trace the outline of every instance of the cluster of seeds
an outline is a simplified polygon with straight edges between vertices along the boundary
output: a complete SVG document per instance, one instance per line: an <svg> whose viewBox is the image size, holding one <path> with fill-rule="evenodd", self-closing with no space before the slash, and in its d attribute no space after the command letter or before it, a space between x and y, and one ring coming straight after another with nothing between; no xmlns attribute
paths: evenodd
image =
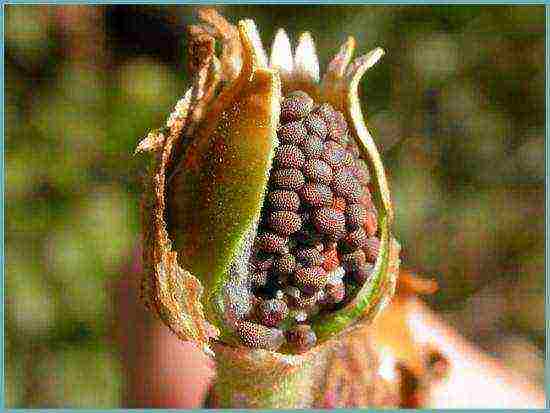
<svg viewBox="0 0 550 413"><path fill-rule="evenodd" d="M354 140L348 136L347 124L343 115L328 104L316 105L311 97L301 91L295 91L282 100L278 134L279 144L276 150L261 219L249 265L250 281L255 298L254 311L249 320L241 322L238 331L243 341L249 346L276 349L286 341L294 352L303 352L315 345L316 337L308 322L311 317L321 311L331 311L345 304L370 275L379 250L377 215L368 187L369 177L367 166L359 156L359 150Z"/></svg>

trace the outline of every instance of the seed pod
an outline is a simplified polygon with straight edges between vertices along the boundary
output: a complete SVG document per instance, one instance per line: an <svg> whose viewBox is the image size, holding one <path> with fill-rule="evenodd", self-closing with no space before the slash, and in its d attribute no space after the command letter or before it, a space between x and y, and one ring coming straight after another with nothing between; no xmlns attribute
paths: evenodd
<svg viewBox="0 0 550 413"><path fill-rule="evenodd" d="M269 214L268 219L268 223L269 227L277 233L284 236L290 235L296 232L300 229L302 224L300 216L297 213L288 211L274 211Z"/></svg>
<svg viewBox="0 0 550 413"><path fill-rule="evenodd" d="M302 200L308 205L314 207L327 207L332 205L333 199L332 191L327 185L311 183L307 183L300 189L299 194Z"/></svg>
<svg viewBox="0 0 550 413"><path fill-rule="evenodd" d="M302 121L296 121L281 125L277 132L277 135L282 144L287 144L302 145L308 137L307 131Z"/></svg>
<svg viewBox="0 0 550 413"><path fill-rule="evenodd" d="M305 162L303 169L303 173L306 178L313 182L327 185L331 183L332 177L332 170L329 165L325 162L319 159L310 159Z"/></svg>
<svg viewBox="0 0 550 413"><path fill-rule="evenodd" d="M237 332L241 340L248 346L254 348L261 348L275 351L285 342L285 338L281 330L274 328L269 328L262 325L246 321L241 321L237 328Z"/></svg>
<svg viewBox="0 0 550 413"><path fill-rule="evenodd" d="M327 274L325 270L321 267L304 267L296 270L294 274L294 279L296 284L301 290L307 294L312 294L317 291L323 288L326 283L327 278Z"/></svg>
<svg viewBox="0 0 550 413"><path fill-rule="evenodd" d="M331 208L321 208L315 212L313 219L313 223L319 232L328 236L332 239L337 239L342 238L345 234L345 218L343 213Z"/></svg>
<svg viewBox="0 0 550 413"><path fill-rule="evenodd" d="M275 349L283 332L270 326L278 324L265 308L261 318L253 310L259 300L276 297L303 307L312 328L323 342L344 329L366 312L373 313L393 290L396 267L396 247L390 232L392 214L384 171L372 137L367 133L359 108L357 88L361 74L381 54L378 50L349 64L354 42L348 41L318 85L311 82L317 75L313 49L298 45L298 56L277 60L295 62L294 69L275 70L269 66L251 21L242 21L237 29L211 11L202 13L209 26L192 32L202 36L192 40L193 85L171 115L165 128L144 140L138 148L156 151L144 205L144 260L149 270L143 281L143 290L149 304L180 338L196 340L208 352L210 339L234 345L238 339L248 347ZM380 264L363 291L340 308L335 307L311 317L319 308L318 299L337 301L336 293L324 289L328 272L346 273L339 259L344 252L346 229L353 232L359 228L371 235L376 227ZM371 167L373 199L365 186L359 194L334 175L344 171L361 186L364 182L358 151ZM362 204L368 210L375 201L377 225L346 226L346 221L361 221L357 216L346 212L346 204ZM300 267L293 260L298 251L314 247L323 255L322 265ZM351 294L357 294L359 288L349 272L341 278ZM278 290L302 287L306 293L294 299ZM223 54L216 56L215 40L212 36L223 36ZM319 254L314 253L300 257L303 263L317 264ZM291 91L301 86L312 94L296 91L283 97L282 90ZM293 328L293 316L283 323L285 331ZM260 324L251 323L253 315Z"/></svg>
<svg viewBox="0 0 550 413"><path fill-rule="evenodd" d="M314 105L313 99L303 92L298 91L290 94L281 102L281 118L283 121L294 120L298 120L308 115L312 109Z"/></svg>
<svg viewBox="0 0 550 413"><path fill-rule="evenodd" d="M288 314L288 310L287 306L285 302L279 299L272 299L270 300L262 301L258 306L257 312L258 314L258 318L263 325L270 327L276 327L286 318Z"/></svg>
<svg viewBox="0 0 550 413"><path fill-rule="evenodd" d="M300 149L296 146L291 144L284 144L277 148L274 160L274 164L279 168L292 168L299 169L303 166L305 159L304 155Z"/></svg>
<svg viewBox="0 0 550 413"><path fill-rule="evenodd" d="M281 169L273 171L271 178L274 184L278 188L288 190L295 191L301 188L304 183L304 177L301 171L297 169Z"/></svg>
<svg viewBox="0 0 550 413"><path fill-rule="evenodd" d="M327 134L327 126L325 122L322 117L314 113L312 113L306 117L304 121L304 125L310 135L314 135L324 140Z"/></svg>
<svg viewBox="0 0 550 413"><path fill-rule="evenodd" d="M293 191L279 190L274 190L269 193L267 197L271 208L274 210L279 210L296 212L300 205L300 199L297 193Z"/></svg>
<svg viewBox="0 0 550 413"><path fill-rule="evenodd" d="M301 353L305 352L314 346L317 340L316 336L314 332L309 325L305 324L294 326L287 334L287 337L290 344L294 346L296 352Z"/></svg>
<svg viewBox="0 0 550 413"><path fill-rule="evenodd" d="M287 244L288 242L288 238L283 236L278 235L274 233L268 232L264 232L256 237L258 249L268 253L275 253L284 254L288 253L288 248Z"/></svg>

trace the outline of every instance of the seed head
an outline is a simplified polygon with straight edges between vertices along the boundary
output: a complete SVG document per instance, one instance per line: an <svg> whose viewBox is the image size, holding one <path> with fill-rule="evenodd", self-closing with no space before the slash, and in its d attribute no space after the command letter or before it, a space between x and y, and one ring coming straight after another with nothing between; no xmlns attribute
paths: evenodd
<svg viewBox="0 0 550 413"><path fill-rule="evenodd" d="M323 153L324 145L322 139L316 136L312 136L307 139L301 147L306 159L315 159L320 158Z"/></svg>
<svg viewBox="0 0 550 413"><path fill-rule="evenodd" d="M366 208L361 204L347 204L345 212L346 222L349 228L356 228L361 226L365 223L367 214Z"/></svg>
<svg viewBox="0 0 550 413"><path fill-rule="evenodd" d="M293 273L295 269L296 265L296 260L293 254L286 254L277 258L274 262L273 267L276 272L281 275L289 275Z"/></svg>
<svg viewBox="0 0 550 413"><path fill-rule="evenodd" d="M323 266L324 258L322 254L317 248L311 247L306 247L297 250L296 255L296 259L302 264L306 267L310 267Z"/></svg>
<svg viewBox="0 0 550 413"><path fill-rule="evenodd" d="M335 194L344 198L345 198L348 203L358 203L363 195L363 189L360 184L355 177L346 172L342 171L335 174L331 186Z"/></svg>
<svg viewBox="0 0 550 413"><path fill-rule="evenodd" d="M368 262L374 263L376 260L378 256L380 247L380 241L378 238L374 237L370 237L365 240L365 241L362 248L365 253Z"/></svg>
<svg viewBox="0 0 550 413"><path fill-rule="evenodd" d="M326 283L327 279L327 274L325 270L321 267L303 267L296 270L294 276L296 284L301 290L307 294L312 294L317 291L323 288Z"/></svg>

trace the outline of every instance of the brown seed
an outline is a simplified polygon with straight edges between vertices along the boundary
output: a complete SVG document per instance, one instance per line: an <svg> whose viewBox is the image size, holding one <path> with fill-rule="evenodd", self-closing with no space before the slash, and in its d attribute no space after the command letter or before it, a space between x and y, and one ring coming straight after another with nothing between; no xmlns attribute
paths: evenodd
<svg viewBox="0 0 550 413"><path fill-rule="evenodd" d="M358 227L363 226L366 220L367 212L366 208L361 204L348 204L345 211L346 221L347 224L350 228L354 228Z"/></svg>
<svg viewBox="0 0 550 413"><path fill-rule="evenodd" d="M274 164L279 168L293 168L300 169L303 165L305 160L304 155L300 149L296 146L291 144L284 144L277 147L275 151Z"/></svg>
<svg viewBox="0 0 550 413"><path fill-rule="evenodd" d="M296 91L288 95L282 100L281 105L281 112L280 116L282 120L298 120L308 115L312 109L314 105L313 99L304 92L300 91Z"/></svg>
<svg viewBox="0 0 550 413"><path fill-rule="evenodd" d="M311 183L307 183L300 189L299 194L302 200L308 205L314 207L331 206L333 199L332 191L327 185Z"/></svg>
<svg viewBox="0 0 550 413"><path fill-rule="evenodd" d="M265 286L267 284L268 276L268 271L266 270L258 270L254 272L249 274L249 279L252 286L257 288Z"/></svg>
<svg viewBox="0 0 550 413"><path fill-rule="evenodd" d="M378 256L380 247L380 241L378 238L374 237L370 237L365 240L365 241L362 248L365 253L368 262L375 263Z"/></svg>
<svg viewBox="0 0 550 413"><path fill-rule="evenodd" d="M345 234L345 217L342 212L331 208L320 208L313 214L313 224L319 232L328 236L332 239L335 240L342 238Z"/></svg>
<svg viewBox="0 0 550 413"><path fill-rule="evenodd" d="M345 287L343 282L338 282L340 283L335 283L327 284L324 291L325 293L322 303L323 304L331 305L339 303L343 301L345 296Z"/></svg>
<svg viewBox="0 0 550 413"><path fill-rule="evenodd" d="M267 197L270 205L273 210L278 210L291 211L296 212L300 205L300 199L297 193L293 191L280 190L276 190L269 193Z"/></svg>
<svg viewBox="0 0 550 413"><path fill-rule="evenodd" d="M294 280L297 287L301 289L304 293L308 294L312 294L319 290L323 288L326 283L327 279L327 274L325 270L321 267L303 267L297 269L294 274Z"/></svg>
<svg viewBox="0 0 550 413"><path fill-rule="evenodd" d="M243 343L250 347L267 349L272 351L276 350L284 343L285 339L283 332L281 330L274 328L270 328L259 324L246 321L240 321L237 327L237 332Z"/></svg>
<svg viewBox="0 0 550 413"><path fill-rule="evenodd" d="M374 265L370 263L365 263L362 265L354 271L353 272L353 277L358 284L362 285L371 275L374 269Z"/></svg>
<svg viewBox="0 0 550 413"><path fill-rule="evenodd" d="M275 299L263 301L259 304L257 311L259 321L264 325L271 327L276 327L287 317L288 313L288 308L286 304L283 300Z"/></svg>
<svg viewBox="0 0 550 413"><path fill-rule="evenodd" d="M269 232L265 232L260 234L256 237L256 241L259 249L265 252L271 253L275 253L284 254L288 253L288 238L284 236Z"/></svg>
<svg viewBox="0 0 550 413"><path fill-rule="evenodd" d="M301 121L295 121L293 122L287 123L280 126L277 133L279 140L283 143L289 144L302 145L308 137L307 130Z"/></svg>
<svg viewBox="0 0 550 413"><path fill-rule="evenodd" d="M274 262L273 267L278 274L286 275L291 274L294 272L296 265L296 260L294 256L290 254L286 254L277 258Z"/></svg>
<svg viewBox="0 0 550 413"><path fill-rule="evenodd" d="M322 160L318 159L309 159L304 163L303 170L304 176L313 182L329 185L332 179L332 170L328 164Z"/></svg>
<svg viewBox="0 0 550 413"><path fill-rule="evenodd" d="M306 159L315 159L320 158L323 153L324 148L324 144L321 138L315 136L311 136L302 144L301 148Z"/></svg>
<svg viewBox="0 0 550 413"><path fill-rule="evenodd" d="M331 186L337 196L341 196L346 199L347 203L357 203L360 201L363 194L363 189L357 179L350 174L346 172L337 172L334 176Z"/></svg>
<svg viewBox="0 0 550 413"><path fill-rule="evenodd" d="M366 257L365 252L359 249L347 254L342 255L342 264L344 268L347 272L352 272L357 270L366 264Z"/></svg>
<svg viewBox="0 0 550 413"><path fill-rule="evenodd" d="M363 228L357 228L346 235L345 240L348 246L354 249L362 248L364 246L367 239L368 238L366 233Z"/></svg>
<svg viewBox="0 0 550 413"><path fill-rule="evenodd" d="M356 159L355 162L355 167L353 167L352 172L353 176L364 186L364 185L368 185L370 181L370 175L368 167L366 163L363 159Z"/></svg>
<svg viewBox="0 0 550 413"><path fill-rule="evenodd" d="M304 248L301 248L296 251L296 259L306 267L310 267L323 266L324 258L322 254L317 248L313 247L308 247Z"/></svg>
<svg viewBox="0 0 550 413"><path fill-rule="evenodd" d="M315 346L317 340L316 336L314 332L309 325L305 324L295 326L288 331L287 336L288 340L293 346L298 353L302 353L307 351Z"/></svg>
<svg viewBox="0 0 550 413"><path fill-rule="evenodd" d="M292 299L291 303L290 303L293 308L305 310L309 310L311 309L317 304L318 300L318 296L319 295L315 294L310 295L302 294L296 298Z"/></svg>
<svg viewBox="0 0 550 413"><path fill-rule="evenodd" d="M364 228L366 232L369 237L373 237L376 233L378 228L378 225L377 218L375 210L370 210L366 212L366 220L365 218Z"/></svg>
<svg viewBox="0 0 550 413"><path fill-rule="evenodd" d="M354 158L354 159L358 159L360 156L360 152L359 148L355 142L346 136L347 142L348 142L346 146L345 147L348 152L351 153ZM343 143L341 142L340 142L341 144Z"/></svg>
<svg viewBox="0 0 550 413"><path fill-rule="evenodd" d="M273 184L279 188L289 190L295 191L302 187L305 181L303 175L301 171L296 169L280 169L272 172L271 177Z"/></svg>
<svg viewBox="0 0 550 413"><path fill-rule="evenodd" d="M330 140L326 142L321 158L321 159L328 163L333 169L343 167L343 162L346 157L347 152L340 144L334 141Z"/></svg>
<svg viewBox="0 0 550 413"><path fill-rule="evenodd" d="M268 216L268 223L269 227L279 234L284 235L288 235L292 234L296 232L301 228L302 224L300 216L297 213L289 211L272 211Z"/></svg>
<svg viewBox="0 0 550 413"><path fill-rule="evenodd" d="M327 134L327 125L324 120L320 115L312 113L306 117L304 121L304 125L309 133L310 135L314 135L324 140Z"/></svg>

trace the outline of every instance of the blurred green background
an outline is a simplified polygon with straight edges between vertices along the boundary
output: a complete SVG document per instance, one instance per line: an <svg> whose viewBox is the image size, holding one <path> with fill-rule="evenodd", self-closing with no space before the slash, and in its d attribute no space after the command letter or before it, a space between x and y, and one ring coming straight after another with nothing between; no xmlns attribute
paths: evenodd
<svg viewBox="0 0 550 413"><path fill-rule="evenodd" d="M230 19L254 17L266 43L272 39L276 29L285 26L294 39L304 29L313 32L324 65L348 34L356 37L361 53L381 45L388 54L364 77L363 92L367 117L388 169L396 213L395 231L402 244L404 268L439 281L441 290L428 300L434 308L461 332L516 371L543 384L544 366L544 212L545 26L543 6L480 7L466 6L340 6L244 6L219 8ZM5 7L5 30L6 316L6 394L9 407L119 407L123 402L124 382L119 348L112 339L113 315L112 285L122 276L139 241L139 198L145 159L131 155L139 139L162 124L186 87L184 26L195 20L194 8L175 6L33 6L11 5Z"/></svg>

